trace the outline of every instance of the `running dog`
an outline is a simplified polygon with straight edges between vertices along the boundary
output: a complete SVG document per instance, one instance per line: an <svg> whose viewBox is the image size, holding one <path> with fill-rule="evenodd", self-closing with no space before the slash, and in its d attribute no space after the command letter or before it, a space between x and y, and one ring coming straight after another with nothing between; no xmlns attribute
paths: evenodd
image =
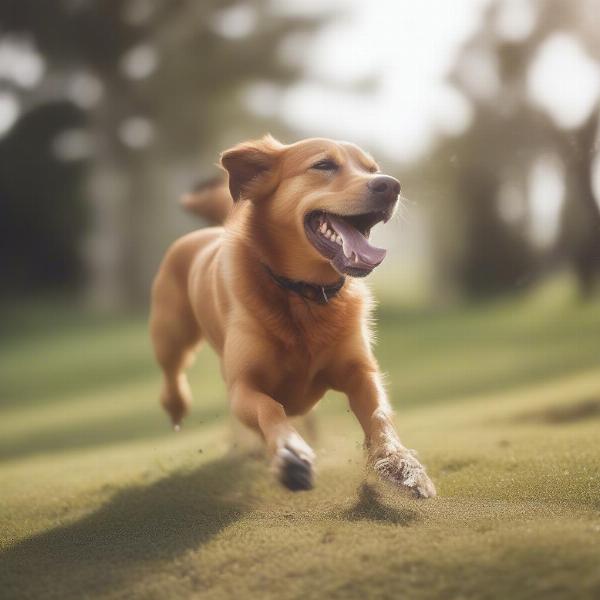
<svg viewBox="0 0 600 600"><path fill-rule="evenodd" d="M371 227L392 217L401 187L395 178L382 174L372 158L352 143L310 138L287 146L269 136L237 145L221 155L221 164L227 175L227 186L214 182L183 199L189 208L218 220L227 215L224 225L199 230L177 240L167 252L153 284L150 329L156 356L164 374L161 402L177 429L190 406L191 395L185 371L202 340L206 340L218 354L233 414L263 438L279 481L292 491L312 488L314 453L291 424L289 417L307 414L329 388L343 392L364 431L368 465L383 478L421 498L435 497L435 487L412 451L404 447L396 433L378 365L372 353L370 327L371 295L361 280L383 261L386 251L369 243Z"/></svg>

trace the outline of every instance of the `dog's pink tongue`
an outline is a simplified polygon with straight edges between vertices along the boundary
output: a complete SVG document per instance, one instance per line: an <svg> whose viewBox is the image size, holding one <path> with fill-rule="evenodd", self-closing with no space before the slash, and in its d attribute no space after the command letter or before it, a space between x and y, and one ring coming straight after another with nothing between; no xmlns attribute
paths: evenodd
<svg viewBox="0 0 600 600"><path fill-rule="evenodd" d="M343 241L343 251L347 258L354 260L351 255L354 251L360 262L369 267L374 267L380 264L386 256L386 250L379 248L370 245L367 239L355 228L339 217L332 215L326 216L334 228L341 236Z"/></svg>

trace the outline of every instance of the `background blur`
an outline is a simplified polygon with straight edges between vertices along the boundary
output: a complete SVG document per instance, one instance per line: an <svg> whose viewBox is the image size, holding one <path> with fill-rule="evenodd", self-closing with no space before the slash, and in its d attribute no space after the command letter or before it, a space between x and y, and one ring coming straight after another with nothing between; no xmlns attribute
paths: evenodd
<svg viewBox="0 0 600 600"><path fill-rule="evenodd" d="M597 147L600 43L597 34L600 18L597 1L474 0L406 2L276 1L268 2L125 0L63 0L51 3L3 0L0 6L0 190L1 295L7 302L58 291L83 298L92 306L105 309L147 303L149 284L167 244L199 224L181 212L176 199L196 180L213 174L219 152L238 141L270 131L287 141L317 135L351 140L368 148L403 184L408 206L385 234L394 250L376 280L433 302L488 296L527 289L561 268L583 297L592 293L600 266Z"/></svg>
<svg viewBox="0 0 600 600"><path fill-rule="evenodd" d="M175 238L204 224L180 210L178 199L196 181L214 175L219 152L240 141L270 132L286 143L314 135L350 140L370 151L386 171L401 179L405 199L396 219L374 235L389 249L387 260L369 279L380 301L378 354L410 445L421 449L442 497L436 506L441 537L455 544L436 564L424 530L411 526L416 546L379 557L380 581L413 585L415 598L426 592L410 574L446 573L437 580L439 597L476 597L480 576L489 590L504 589L503 597L527 595L522 582L537 582L546 599L579 583L600 591L590 523L597 523L600 459L598 444L600 308L596 291L600 270L600 164L598 148L600 104L600 1L591 0L0 0L0 449L2 478L0 555L13 569L2 589L39 597L54 585L60 598L88 596L90 578L101 595L113 589L114 578L135 596L155 597L134 587L159 576L151 566L187 550L219 543L219 532L246 510L229 493L241 485L242 475L222 465L198 467L224 451L227 407L215 357L203 351L191 377L197 404L182 434L174 437L158 405L159 376L145 331L150 283L165 250ZM345 507L360 460L348 467L344 456L361 442L343 402L324 402L319 412L341 432L352 431L350 443L328 426L330 445L344 451L324 459L338 488L323 491L323 514L305 523L304 545L283 551L276 534L262 541L270 566L304 547L299 565L316 556L351 580L365 571L358 552L372 538L355 521L383 528L411 521L410 511L388 512L367 494L345 512L360 540L344 540L345 565L320 555L310 535L331 521L330 497ZM274 497L266 482L258 493L286 518L290 497ZM174 526L161 499L172 485L180 492L168 500L184 521ZM229 540L229 550L205 555L230 566L236 542ZM453 508L453 498L463 506L475 501L470 520ZM26 568L42 559L51 561L45 576ZM146 517L162 524L156 539L146 529ZM446 561L468 555L472 571ZM489 566L514 556L513 570ZM205 522L191 517L197 505L206 507ZM194 470L191 479L173 474L183 465ZM91 552L89 570L82 567L80 549ZM252 520L245 526L259 538L264 529ZM387 549L381 538L371 549L373 556ZM134 582L129 570L150 565ZM316 583L315 571L294 590ZM276 590L277 572L261 592ZM88 547L89 540L105 537L108 544ZM216 490L211 504L198 490ZM475 595L457 593L471 581ZM494 535L499 513L506 529ZM179 570L169 586L183 585ZM367 598L362 582L351 589Z"/></svg>

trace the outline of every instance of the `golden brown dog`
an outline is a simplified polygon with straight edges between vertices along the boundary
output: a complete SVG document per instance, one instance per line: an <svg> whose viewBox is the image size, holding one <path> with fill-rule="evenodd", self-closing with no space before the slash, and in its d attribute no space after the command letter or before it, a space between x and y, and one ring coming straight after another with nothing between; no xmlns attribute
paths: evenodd
<svg viewBox="0 0 600 600"><path fill-rule="evenodd" d="M353 144L314 138L286 146L268 136L260 140L241 144L221 154L221 164L227 172L230 196L215 192L215 199L221 206L210 214L223 214L233 205L224 227L203 229L179 239L168 251L154 282L150 328L156 355L165 375L161 401L177 427L188 409L192 397L184 371L201 341L205 338L219 355L232 410L242 422L263 436L279 480L292 491L312 488L314 452L291 425L289 417L307 413L330 388L346 393L350 406L364 430L369 465L383 478L409 490L419 497L435 496L434 486L412 452L402 445L392 424L391 412L372 351L369 327L371 300L367 287L358 279L369 274L383 259L386 251L372 246L368 240L371 227L392 217L400 187L397 179L381 174L375 161ZM202 212L207 200L202 196L198 210ZM186 198L188 206L194 207L193 197Z"/></svg>

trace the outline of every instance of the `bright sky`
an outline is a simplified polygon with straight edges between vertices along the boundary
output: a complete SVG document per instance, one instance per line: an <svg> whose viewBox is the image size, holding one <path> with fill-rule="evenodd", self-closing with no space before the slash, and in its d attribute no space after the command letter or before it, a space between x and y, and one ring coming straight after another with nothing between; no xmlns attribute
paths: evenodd
<svg viewBox="0 0 600 600"><path fill-rule="evenodd" d="M267 116L278 115L302 135L320 135L352 140L397 161L414 159L427 151L433 139L441 133L459 133L469 125L471 109L465 98L446 83L447 74L453 65L460 47L476 30L489 0L272 0L274 9L293 14L335 13L334 19L315 36L290 38L282 49L287 59L301 63L307 77L283 93L271 84L259 82L248 91L247 98L251 108ZM549 113L560 126L571 127L581 123L597 100L600 87L600 71L575 38L559 32L542 45L533 61L528 83L530 99ZM24 89L36 85L45 71L44 61L28 40L0 36L0 74ZM536 19L530 0L506 0L496 27L502 35L516 39L528 34ZM244 37L257 26L256 15L249 5L240 4L215 16L214 29L226 38ZM134 79L141 79L154 73L160 58L151 44L140 44L125 54L122 63L123 70ZM85 81L85 73L72 77L71 96L87 109L99 100L102 92L93 81ZM14 125L21 111L16 96L9 91L0 91L0 137ZM474 71L474 76L483 81L485 73ZM151 133L145 132L145 139L152 139ZM148 2L137 2L142 8ZM144 124L150 132L151 124Z"/></svg>
<svg viewBox="0 0 600 600"><path fill-rule="evenodd" d="M376 150L398 160L410 160L425 152L437 133L460 133L470 122L470 105L444 81L461 46L477 28L488 0L305 0L275 0L274 4L293 12L326 11L333 8L347 13L324 28L316 38L300 48L292 48L305 66L308 80L294 86L275 102L282 117L302 134L331 136L377 146ZM565 34L556 34L543 45L533 62L529 80L530 98L549 113L561 127L571 127L581 123L597 100L600 87L599 66L587 56L577 40ZM536 18L528 0L506 0L497 24L498 31L507 38L518 39L528 34ZM349 87L362 81L375 83L376 88L354 93ZM254 104L260 105L266 97L259 94Z"/></svg>
<svg viewBox="0 0 600 600"><path fill-rule="evenodd" d="M302 5L304 11L336 7L348 13L325 28L302 54L311 81L294 86L284 97L281 111L285 119L291 124L304 130L319 131L328 136L352 139L366 144L375 142L380 149L398 159L409 159L425 150L437 131L459 132L469 123L469 106L443 81L461 44L476 28L486 0L377 0L373 2L329 0L305 0ZM355 94L347 92L348 86L363 81L374 81L375 89ZM300 3L290 0L284 0L286 4L297 10ZM335 90L331 84L345 86L347 90Z"/></svg>
<svg viewBox="0 0 600 600"><path fill-rule="evenodd" d="M569 128L579 126L590 113L597 100L600 87L600 70L598 64L587 55L577 39L564 33L554 33L543 43L533 61L528 80L529 95L534 102L547 111L560 127Z"/></svg>

